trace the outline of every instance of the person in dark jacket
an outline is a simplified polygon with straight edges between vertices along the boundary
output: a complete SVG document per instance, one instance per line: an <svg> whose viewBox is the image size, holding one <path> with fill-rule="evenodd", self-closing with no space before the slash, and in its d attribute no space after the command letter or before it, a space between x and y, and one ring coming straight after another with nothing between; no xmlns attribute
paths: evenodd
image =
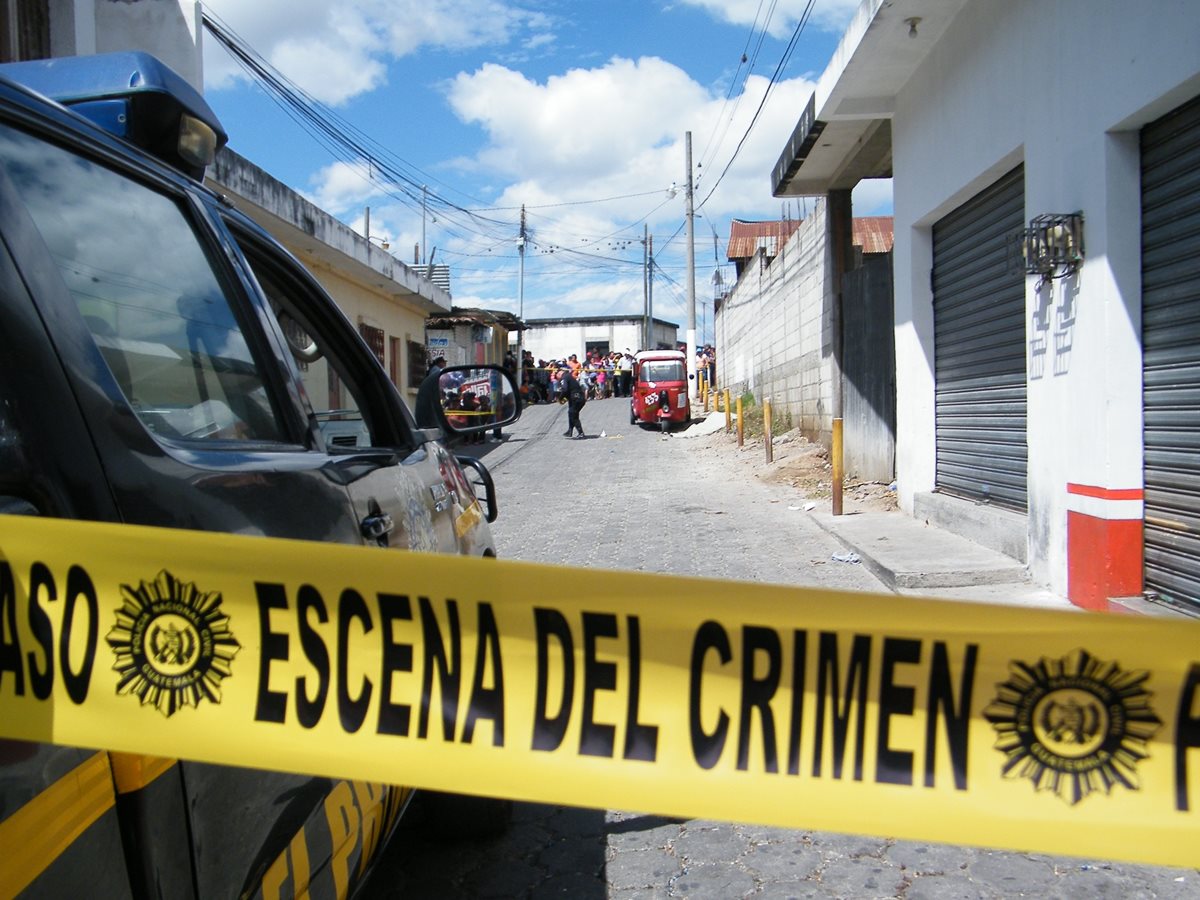
<svg viewBox="0 0 1200 900"><path fill-rule="evenodd" d="M441 401L440 377L446 365L446 359L439 355L431 364L424 379L419 387L414 411L418 426L422 428L434 428L439 424L436 410Z"/></svg>
<svg viewBox="0 0 1200 900"><path fill-rule="evenodd" d="M579 414L586 401L586 395L582 386L568 368L563 373L561 379L561 389L567 398L568 412L568 429L563 436L571 437L574 431L578 429L578 437L582 439L585 435L580 421Z"/></svg>

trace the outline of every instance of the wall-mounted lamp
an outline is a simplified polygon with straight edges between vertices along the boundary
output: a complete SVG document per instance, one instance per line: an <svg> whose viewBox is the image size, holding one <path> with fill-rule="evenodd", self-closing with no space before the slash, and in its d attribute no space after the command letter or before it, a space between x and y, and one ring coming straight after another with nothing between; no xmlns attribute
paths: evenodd
<svg viewBox="0 0 1200 900"><path fill-rule="evenodd" d="M922 21L922 17L911 17L904 20L904 23L909 26L908 36L912 39L916 39L918 35L917 25Z"/></svg>
<svg viewBox="0 0 1200 900"><path fill-rule="evenodd" d="M385 251L389 250L390 244L388 239L371 235L367 237L369 241L375 241L379 242L379 246Z"/></svg>
<svg viewBox="0 0 1200 900"><path fill-rule="evenodd" d="M1018 244L1023 263L1023 269L1026 274L1042 276L1040 283L1072 274L1081 266L1084 254L1083 229L1083 212L1068 214L1044 214L1031 219L1027 228L1018 233Z"/></svg>

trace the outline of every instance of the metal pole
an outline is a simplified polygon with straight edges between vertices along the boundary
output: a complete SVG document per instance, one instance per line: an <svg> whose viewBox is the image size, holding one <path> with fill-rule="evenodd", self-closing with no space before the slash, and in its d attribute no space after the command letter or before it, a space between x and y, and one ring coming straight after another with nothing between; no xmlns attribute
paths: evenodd
<svg viewBox="0 0 1200 900"><path fill-rule="evenodd" d="M832 430L832 446L831 451L832 481L831 486L832 494L831 498L832 514L837 515L843 515L843 487L844 475L843 444L843 418L833 419Z"/></svg>
<svg viewBox="0 0 1200 900"><path fill-rule="evenodd" d="M686 337L687 345L687 369L689 376L690 393L695 397L699 387L696 377L696 312L695 279L694 216L694 192L692 168L692 136L690 130L686 135L686 164L687 168L686 189L686 232L687 254L687 300L688 304Z"/></svg>
<svg viewBox="0 0 1200 900"><path fill-rule="evenodd" d="M649 262L649 243L648 224L644 224L643 253L643 330L642 349L648 349L649 345L650 324L649 311L649 283L650 279Z"/></svg>
<svg viewBox="0 0 1200 900"><path fill-rule="evenodd" d="M764 398L763 405L763 421L765 453L766 462L770 463L773 462L772 421L771 410L771 404L769 399Z"/></svg>
<svg viewBox="0 0 1200 900"><path fill-rule="evenodd" d="M648 312L648 332L646 349L658 349L654 337L653 296L653 270L654 266L653 247L653 237L649 236L649 256L647 306Z"/></svg>
<svg viewBox="0 0 1200 900"><path fill-rule="evenodd" d="M426 257L426 222L427 200L427 189L425 185L422 185L422 223L421 246L421 263L424 264Z"/></svg>
<svg viewBox="0 0 1200 900"><path fill-rule="evenodd" d="M526 217L524 204L521 205L520 230L518 241L519 261L519 278L518 289L519 311L518 317L523 325L524 265L526 238ZM518 387L523 383L524 374L523 355L524 348L523 343L523 336L524 330L522 326L518 333L517 376Z"/></svg>

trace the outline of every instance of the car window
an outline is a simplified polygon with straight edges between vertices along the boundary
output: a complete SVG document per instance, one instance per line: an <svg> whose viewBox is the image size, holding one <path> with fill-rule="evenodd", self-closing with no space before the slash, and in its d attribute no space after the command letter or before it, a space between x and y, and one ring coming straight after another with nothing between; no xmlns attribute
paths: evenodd
<svg viewBox="0 0 1200 900"><path fill-rule="evenodd" d="M179 201L101 165L25 133L0 125L0 161L51 253L93 339L129 403L148 430L161 437L189 441L232 440L262 442L284 442L286 433L231 303L198 236Z"/></svg>
<svg viewBox="0 0 1200 900"><path fill-rule="evenodd" d="M315 299L311 289L296 278L290 266L244 238L235 228L235 237L251 267L275 316L300 373L304 387L329 452L352 451L359 448L386 445L387 439L373 430L368 404L363 396L347 357L360 348L357 344L339 347L339 341L313 318L314 306L323 305L324 298ZM347 336L341 335L343 345Z"/></svg>
<svg viewBox="0 0 1200 900"><path fill-rule="evenodd" d="M677 361L668 361L648 361L643 363L640 369L640 382L669 382L685 380L683 364Z"/></svg>

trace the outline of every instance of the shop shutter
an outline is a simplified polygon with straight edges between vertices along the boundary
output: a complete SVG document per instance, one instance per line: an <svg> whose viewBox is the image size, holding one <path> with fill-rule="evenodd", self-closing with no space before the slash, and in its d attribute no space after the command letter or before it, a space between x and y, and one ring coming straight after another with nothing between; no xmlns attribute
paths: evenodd
<svg viewBox="0 0 1200 900"><path fill-rule="evenodd" d="M1144 128L1141 137L1142 180L1143 398L1144 408L1145 586L1164 597L1200 608L1200 263L1200 106L1200 96Z"/></svg>
<svg viewBox="0 0 1200 900"><path fill-rule="evenodd" d="M933 271L935 362L936 484L939 491L1020 511L1027 510L1027 457L1026 420L1027 401L1024 274L1012 257L1012 243L1024 220L1024 166L1019 166L937 222L933 229Z"/></svg>

